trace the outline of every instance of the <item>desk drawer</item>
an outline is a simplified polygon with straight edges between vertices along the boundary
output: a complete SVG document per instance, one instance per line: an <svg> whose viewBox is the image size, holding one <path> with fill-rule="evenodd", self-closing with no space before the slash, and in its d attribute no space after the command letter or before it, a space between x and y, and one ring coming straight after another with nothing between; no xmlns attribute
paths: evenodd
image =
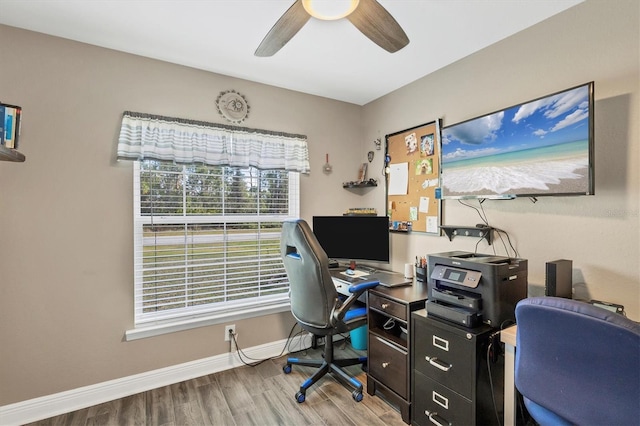
<svg viewBox="0 0 640 426"><path fill-rule="evenodd" d="M439 327L434 327L425 322L415 322L414 367L417 371L459 393L465 397L471 399L475 379L474 375L476 359L475 342L474 336L468 333L468 339Z"/></svg>
<svg viewBox="0 0 640 426"><path fill-rule="evenodd" d="M368 355L368 373L374 378L379 381L405 399L408 399L409 394L408 383L408 352L386 340L370 333Z"/></svg>
<svg viewBox="0 0 640 426"><path fill-rule="evenodd" d="M407 310L406 305L399 303L393 301L384 297L379 296L370 292L369 291L368 299L369 307L374 309L388 314L403 321L407 322Z"/></svg>
<svg viewBox="0 0 640 426"><path fill-rule="evenodd" d="M419 372L415 372L414 378L415 382L415 392L412 399L413 409L413 424L426 426L441 425L469 425L474 424L473 405L471 401L454 392L446 387L430 379Z"/></svg>

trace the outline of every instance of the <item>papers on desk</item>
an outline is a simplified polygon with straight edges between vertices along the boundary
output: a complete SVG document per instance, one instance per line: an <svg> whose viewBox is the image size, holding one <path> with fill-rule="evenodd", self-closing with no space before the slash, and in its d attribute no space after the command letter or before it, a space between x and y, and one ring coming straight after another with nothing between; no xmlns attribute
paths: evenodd
<svg viewBox="0 0 640 426"><path fill-rule="evenodd" d="M346 271L341 271L340 274L350 278L359 278L367 276L369 274L363 271L359 270L353 270L353 271L352 275L351 273L347 274Z"/></svg>

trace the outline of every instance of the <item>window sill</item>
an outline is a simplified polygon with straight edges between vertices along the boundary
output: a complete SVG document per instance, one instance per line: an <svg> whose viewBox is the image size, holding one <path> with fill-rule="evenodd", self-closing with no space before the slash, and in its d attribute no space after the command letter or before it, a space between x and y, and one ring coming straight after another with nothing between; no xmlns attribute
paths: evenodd
<svg viewBox="0 0 640 426"><path fill-rule="evenodd" d="M126 331L124 337L125 341L131 341L171 333L183 331L191 329L236 321L273 314L290 311L290 303L287 301L265 307L257 307L241 310L207 315L193 318L189 318L167 322L144 325Z"/></svg>

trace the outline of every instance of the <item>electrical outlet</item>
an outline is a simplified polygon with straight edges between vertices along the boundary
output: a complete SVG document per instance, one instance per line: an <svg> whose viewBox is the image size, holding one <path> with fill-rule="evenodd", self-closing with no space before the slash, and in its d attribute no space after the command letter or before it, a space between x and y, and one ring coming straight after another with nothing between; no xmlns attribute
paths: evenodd
<svg viewBox="0 0 640 426"><path fill-rule="evenodd" d="M236 334L236 328L235 324L231 324L233 325L229 325L225 326L224 336L224 340L227 341L232 341L231 334Z"/></svg>

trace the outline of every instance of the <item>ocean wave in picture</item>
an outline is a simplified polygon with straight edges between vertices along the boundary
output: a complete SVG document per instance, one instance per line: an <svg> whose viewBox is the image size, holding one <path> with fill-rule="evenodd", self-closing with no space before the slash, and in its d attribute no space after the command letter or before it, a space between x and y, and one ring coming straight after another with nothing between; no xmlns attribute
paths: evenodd
<svg viewBox="0 0 640 426"><path fill-rule="evenodd" d="M568 187L566 192L570 192L578 185L586 190L588 186L588 174L589 160L585 157L540 162L527 162L502 166L488 166L464 167L451 169L443 176L443 185L451 195L458 193L471 194L476 193L480 195L489 193L500 194L508 194L528 189L530 193L543 192L549 190L549 185L564 185ZM563 192L561 188L557 188L559 192Z"/></svg>

